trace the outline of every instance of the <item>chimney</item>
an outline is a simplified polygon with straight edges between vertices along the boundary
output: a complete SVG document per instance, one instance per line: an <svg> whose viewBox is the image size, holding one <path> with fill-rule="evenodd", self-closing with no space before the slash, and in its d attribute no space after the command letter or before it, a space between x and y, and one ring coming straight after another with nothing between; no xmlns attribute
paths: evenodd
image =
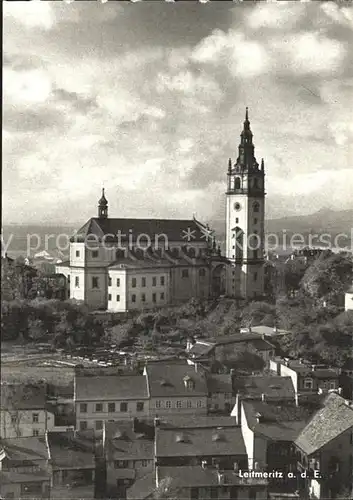
<svg viewBox="0 0 353 500"><path fill-rule="evenodd" d="M299 396L297 392L295 392L295 405L298 406L299 406Z"/></svg>
<svg viewBox="0 0 353 500"><path fill-rule="evenodd" d="M195 367L195 371L197 374L198 370L198 364L196 361L194 365Z"/></svg>
<svg viewBox="0 0 353 500"><path fill-rule="evenodd" d="M265 394L263 392L261 395L261 400L262 402L266 402Z"/></svg>
<svg viewBox="0 0 353 500"><path fill-rule="evenodd" d="M260 423L262 415L261 414L257 412L256 415L257 424L258 423Z"/></svg>
<svg viewBox="0 0 353 500"><path fill-rule="evenodd" d="M254 470L258 471L260 469L259 464L258 462L255 462L254 466Z"/></svg>
<svg viewBox="0 0 353 500"><path fill-rule="evenodd" d="M218 482L221 486L222 485L225 483L225 477L224 473L219 471L218 474Z"/></svg>
<svg viewBox="0 0 353 500"><path fill-rule="evenodd" d="M239 466L238 462L234 462L233 467L234 472L238 472L239 470Z"/></svg>
<svg viewBox="0 0 353 500"><path fill-rule="evenodd" d="M342 393L342 387L339 387L337 391L340 396Z"/></svg>
<svg viewBox="0 0 353 500"><path fill-rule="evenodd" d="M235 374L235 369L231 368L233 369L230 369L230 375L232 378Z"/></svg>
<svg viewBox="0 0 353 500"><path fill-rule="evenodd" d="M133 432L137 432L138 420L135 416L133 419Z"/></svg>
<svg viewBox="0 0 353 500"><path fill-rule="evenodd" d="M311 371L315 371L316 365L312 364L314 365L311 365Z"/></svg>
<svg viewBox="0 0 353 500"><path fill-rule="evenodd" d="M159 427L160 425L160 419L157 415L154 419L154 425L155 427Z"/></svg>
<svg viewBox="0 0 353 500"><path fill-rule="evenodd" d="M278 329L277 330L277 326L274 326L273 331L275 333L277 333Z"/></svg>
<svg viewBox="0 0 353 500"><path fill-rule="evenodd" d="M207 467L207 461L206 460L202 460L201 465L203 469L206 469Z"/></svg>

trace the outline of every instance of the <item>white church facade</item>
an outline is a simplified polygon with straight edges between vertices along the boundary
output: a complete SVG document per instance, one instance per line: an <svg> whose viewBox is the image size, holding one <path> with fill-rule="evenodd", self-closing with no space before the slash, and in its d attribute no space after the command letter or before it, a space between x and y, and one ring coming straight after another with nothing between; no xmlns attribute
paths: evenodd
<svg viewBox="0 0 353 500"><path fill-rule="evenodd" d="M56 265L56 272L66 276L68 298L84 302L92 308L119 312L156 308L186 302L192 298L207 300L223 295L230 297L248 299L264 296L263 266L264 262L264 164L259 168L255 158L247 110L237 161L233 164L229 161L226 197L226 255L222 257L220 249L216 247L213 231L194 218L189 220L161 219L121 219L108 217L108 204L104 190L98 204L98 216L88 220L70 240L70 260Z"/></svg>

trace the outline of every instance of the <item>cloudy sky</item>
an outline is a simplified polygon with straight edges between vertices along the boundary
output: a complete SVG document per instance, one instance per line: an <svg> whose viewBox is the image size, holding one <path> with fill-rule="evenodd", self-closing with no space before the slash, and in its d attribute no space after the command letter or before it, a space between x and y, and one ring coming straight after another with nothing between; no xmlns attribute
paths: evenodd
<svg viewBox="0 0 353 500"><path fill-rule="evenodd" d="M249 106L257 159L264 157L267 174L267 213L270 218L296 213L312 213L324 207L339 209L353 208L353 50L353 7L340 7L333 3L232 4L227 2L204 4L139 3L57 2L4 2L4 110L3 135L3 222L81 222L96 214L96 207L102 185L106 187L111 217L191 217L194 212L203 221L222 217L228 157L236 158L245 107Z"/></svg>

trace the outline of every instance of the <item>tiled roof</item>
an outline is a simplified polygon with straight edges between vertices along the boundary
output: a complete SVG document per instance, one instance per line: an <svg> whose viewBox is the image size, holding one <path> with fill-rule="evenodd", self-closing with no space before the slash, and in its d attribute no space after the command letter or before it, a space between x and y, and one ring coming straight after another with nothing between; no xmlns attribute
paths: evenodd
<svg viewBox="0 0 353 500"><path fill-rule="evenodd" d="M211 414L206 416L190 415L174 415L169 417L167 416L160 417L160 427L179 428L196 427L200 428L209 427L234 427L236 424L236 418L229 416L225 416L213 415Z"/></svg>
<svg viewBox="0 0 353 500"><path fill-rule="evenodd" d="M11 471L0 471L0 485L10 484L11 485L15 483L18 484L38 482L50 481L51 477L47 471L43 470L38 471L34 471L29 473L19 473Z"/></svg>
<svg viewBox="0 0 353 500"><path fill-rule="evenodd" d="M196 342L189 351L189 355L196 358L205 356L209 354L214 348L215 344L212 343Z"/></svg>
<svg viewBox="0 0 353 500"><path fill-rule="evenodd" d="M228 374L207 374L207 381L208 389L209 393L232 393L233 391L232 377Z"/></svg>
<svg viewBox="0 0 353 500"><path fill-rule="evenodd" d="M144 500L148 498L152 498L152 494L156 488L156 484L155 475L154 471L147 474L141 478L136 480L131 487L127 489L126 494L128 500Z"/></svg>
<svg viewBox="0 0 353 500"><path fill-rule="evenodd" d="M49 457L45 438L44 436L34 437L22 437L7 439L0 439L1 446L5 451L7 456L10 461L18 462L25 461L31 461L35 462L48 460Z"/></svg>
<svg viewBox="0 0 353 500"><path fill-rule="evenodd" d="M247 423L250 429L271 439L282 441L294 441L309 420L314 410L306 407L285 404L281 405L246 400L242 402ZM260 415L260 421L257 420L257 415Z"/></svg>
<svg viewBox="0 0 353 500"><path fill-rule="evenodd" d="M322 408L316 412L310 421L302 431L294 443L303 450L308 455L310 455L318 450L345 431L353 426L353 408L348 405L342 397L334 393L330 393L325 399Z"/></svg>
<svg viewBox="0 0 353 500"><path fill-rule="evenodd" d="M184 487L188 488L193 487L226 486L233 485L259 485L261 484L265 486L268 482L266 479L258 478L251 478L248 480L245 478L240 478L238 473L230 471L224 471L221 475L218 470L213 468L203 468L200 466L181 466L179 467L157 467L157 473L159 481L164 479L171 478L171 488L180 488ZM219 476L223 475L223 483L221 483Z"/></svg>
<svg viewBox="0 0 353 500"><path fill-rule="evenodd" d="M46 397L46 385L37 385L39 386L20 384L1 384L1 408L9 410L20 410L45 409Z"/></svg>
<svg viewBox="0 0 353 500"><path fill-rule="evenodd" d="M269 351L274 349L274 346L270 343L267 341L263 339L255 339L249 342L256 350L261 351Z"/></svg>
<svg viewBox="0 0 353 500"><path fill-rule="evenodd" d="M228 344L244 342L248 342L252 340L262 339L262 336L257 333L235 333L237 334L218 336L207 340L211 343L215 343L217 345L224 345Z"/></svg>
<svg viewBox="0 0 353 500"><path fill-rule="evenodd" d="M216 427L192 428L165 428L157 427L155 440L156 457L162 457L191 456L226 456L231 455L246 456L246 451L244 441L240 427L233 426L220 428Z"/></svg>
<svg viewBox="0 0 353 500"><path fill-rule="evenodd" d="M138 427L134 428L134 424L130 421L126 422L117 422L106 423L105 426L105 455L107 460L144 460L142 459L153 460L154 456L154 445L153 434L146 424L144 429L141 423Z"/></svg>
<svg viewBox="0 0 353 500"><path fill-rule="evenodd" d="M334 379L338 378L338 374L335 370L327 368L328 369L321 369L315 370L311 372L311 376L314 378L323 379Z"/></svg>
<svg viewBox="0 0 353 500"><path fill-rule="evenodd" d="M196 372L194 367L186 364L166 364L160 363L154 364L149 362L146 366L147 379L148 377L149 390L151 397L188 396L188 397L197 396L207 396L208 392L205 376L201 372ZM188 376L194 384L193 388L188 388L184 378Z"/></svg>
<svg viewBox="0 0 353 500"><path fill-rule="evenodd" d="M149 396L146 377L142 375L120 375L112 376L108 375L106 376L84 377L76 377L75 381L76 385L76 392L75 401L92 401L127 400L148 399Z"/></svg>
<svg viewBox="0 0 353 500"><path fill-rule="evenodd" d="M288 399L294 399L295 391L291 377L271 376L261 376L238 377L234 378L233 386L235 391L240 393L243 397L252 397L257 398L264 394L266 398L275 400Z"/></svg>
<svg viewBox="0 0 353 500"><path fill-rule="evenodd" d="M158 241L164 242L162 235L166 235L169 242L187 242L186 235L189 229L192 233L190 244L203 242L206 246L206 241L200 228L194 220L166 219L149 219L109 218L105 219L95 218L91 218L83 225L73 237L75 241L82 241L89 235L93 235L100 237L107 235L116 235L120 234L122 242L126 241L130 234L135 242L139 235L146 234L150 237L153 245L157 236L160 236Z"/></svg>
<svg viewBox="0 0 353 500"><path fill-rule="evenodd" d="M71 431L67 432L48 432L48 441L53 469L59 469L68 467L73 468L95 468L95 454L94 456L95 446L94 435L93 431Z"/></svg>

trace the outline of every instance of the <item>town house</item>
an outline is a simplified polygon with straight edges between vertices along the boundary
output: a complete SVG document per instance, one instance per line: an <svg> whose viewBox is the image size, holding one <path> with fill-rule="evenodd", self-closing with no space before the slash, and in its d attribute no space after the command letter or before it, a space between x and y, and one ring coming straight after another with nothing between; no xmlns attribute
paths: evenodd
<svg viewBox="0 0 353 500"><path fill-rule="evenodd" d="M0 436L5 439L9 438L37 436L44 435L47 430L52 430L55 426L55 421L54 414L48 411L46 403L46 385L4 384L1 387L0 431Z"/></svg>
<svg viewBox="0 0 353 500"><path fill-rule="evenodd" d="M149 416L149 393L146 375L114 375L92 376L84 376L76 374L74 385L74 400L76 415L76 429L83 431L89 429L93 429L97 432L103 432L103 421L112 421L126 419L130 419L133 417L141 418Z"/></svg>
<svg viewBox="0 0 353 500"><path fill-rule="evenodd" d="M10 439L1 439L0 446L0 492L1 498L18 500L19 498L26 499L40 498L44 500L49 500L50 496L50 468L49 461L50 457L45 436L37 437L14 437Z"/></svg>
<svg viewBox="0 0 353 500"><path fill-rule="evenodd" d="M353 408L351 403L335 393L331 393L325 399L322 406L302 430L295 440L295 445L297 450L298 468L300 472L310 469L311 473L308 478L301 480L300 489L314 499L336 498L344 492L352 498L353 444Z"/></svg>
<svg viewBox="0 0 353 500"><path fill-rule="evenodd" d="M150 398L150 416L157 416L177 414L207 414L207 400L208 392L206 376L202 370L197 371L197 367L190 366L185 362L168 364L166 363L156 363L150 362L145 366L144 373L147 378Z"/></svg>

